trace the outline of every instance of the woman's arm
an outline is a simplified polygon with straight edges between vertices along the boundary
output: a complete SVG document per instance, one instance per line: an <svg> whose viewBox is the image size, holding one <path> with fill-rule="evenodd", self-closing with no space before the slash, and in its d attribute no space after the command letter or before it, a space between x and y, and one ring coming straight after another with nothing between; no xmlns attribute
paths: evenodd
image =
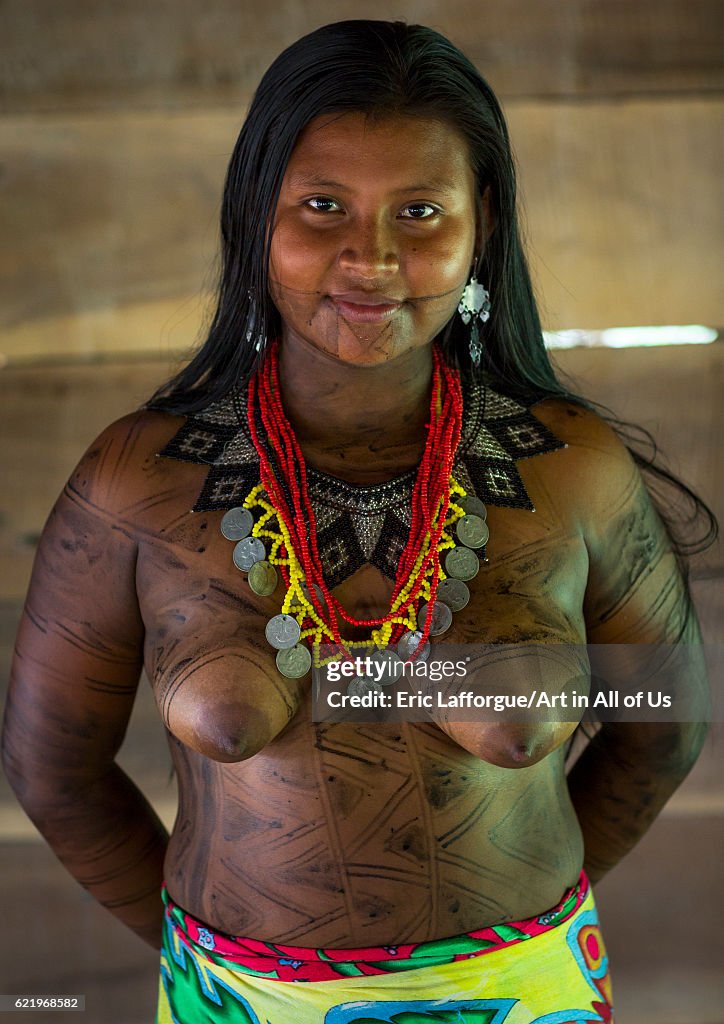
<svg viewBox="0 0 724 1024"><path fill-rule="evenodd" d="M590 564L585 610L589 643L603 647L591 649L592 663L600 659L611 687L644 692L644 709L648 691L665 690L681 709L656 721L605 721L569 773L569 789L585 840L585 867L592 881L598 881L638 842L696 762L706 737L709 712L709 694L698 620L667 535L638 472L621 443L605 428L599 428L600 446L596 459L606 459L605 515L602 503L587 522L585 532ZM645 710L641 718L654 716Z"/></svg>
<svg viewBox="0 0 724 1024"><path fill-rule="evenodd" d="M706 733L705 723L679 723L672 727L654 723L621 723L617 725L605 724L591 741L568 775L570 795L580 823L585 845L584 867L591 881L596 883L637 844L689 772L699 755Z"/></svg>
<svg viewBox="0 0 724 1024"><path fill-rule="evenodd" d="M134 414L109 427L87 451L53 509L41 537L15 649L2 740L3 766L20 803L73 877L121 921L156 948L160 945L162 913L160 894L167 833L146 799L114 761L124 736L142 668L144 631L135 591L136 544L123 508L129 501L131 467L124 466L129 438L140 430L140 418Z"/></svg>

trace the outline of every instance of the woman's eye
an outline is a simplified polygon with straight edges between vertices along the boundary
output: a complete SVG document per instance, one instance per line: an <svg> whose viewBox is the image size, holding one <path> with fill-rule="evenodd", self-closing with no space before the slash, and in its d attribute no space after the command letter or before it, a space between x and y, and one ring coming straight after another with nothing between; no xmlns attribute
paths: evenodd
<svg viewBox="0 0 724 1024"><path fill-rule="evenodd" d="M440 212L437 207L427 203L414 203L406 206L402 212L403 216L412 219L421 220L428 219Z"/></svg>
<svg viewBox="0 0 724 1024"><path fill-rule="evenodd" d="M338 203L334 200L328 197L320 196L315 196L305 201L305 205L309 206L314 210L321 213L332 212L337 212L340 208Z"/></svg>

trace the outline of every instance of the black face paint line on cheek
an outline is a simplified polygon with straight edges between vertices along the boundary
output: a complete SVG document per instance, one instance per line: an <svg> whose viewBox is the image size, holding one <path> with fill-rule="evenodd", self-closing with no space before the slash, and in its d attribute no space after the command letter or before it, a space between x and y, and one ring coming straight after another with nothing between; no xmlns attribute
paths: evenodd
<svg viewBox="0 0 724 1024"><path fill-rule="evenodd" d="M271 291L283 323L283 330L297 335L308 344L343 362L363 364L391 361L432 340L443 328L455 311L464 283L443 292L418 296L413 299L405 299L401 311L383 323L361 323L347 320L322 289L301 289L287 286L277 278L270 278Z"/></svg>
<svg viewBox="0 0 724 1024"><path fill-rule="evenodd" d="M428 303L438 301L444 301L449 300L451 296L456 296L461 294L467 282L467 278L453 288L441 293L437 293L428 295L412 296L408 301L416 303Z"/></svg>
<svg viewBox="0 0 724 1024"><path fill-rule="evenodd" d="M442 301L447 299L456 294L461 293L467 283L467 277L452 288L443 292L427 294L407 296L404 301L410 303ZM291 287L278 280L270 279L270 283L273 287L273 291L280 295L284 293L291 295L310 297L315 297L319 300L324 299L324 294L320 289L306 290ZM369 282L355 282L346 281L343 289L341 285L339 290L353 290L359 286L359 290L369 290Z"/></svg>
<svg viewBox="0 0 724 1024"><path fill-rule="evenodd" d="M417 296L408 301L415 303L433 303L437 301L442 302L448 302L454 296L456 298L461 295L467 283L467 279L455 287L446 292L433 295L421 296Z"/></svg>
<svg viewBox="0 0 724 1024"><path fill-rule="evenodd" d="M319 294L314 292L300 292L287 288L277 281L272 281L270 290L272 298L283 320L293 326L294 322L303 323L312 326L313 321L318 312L317 303L313 301L312 297Z"/></svg>

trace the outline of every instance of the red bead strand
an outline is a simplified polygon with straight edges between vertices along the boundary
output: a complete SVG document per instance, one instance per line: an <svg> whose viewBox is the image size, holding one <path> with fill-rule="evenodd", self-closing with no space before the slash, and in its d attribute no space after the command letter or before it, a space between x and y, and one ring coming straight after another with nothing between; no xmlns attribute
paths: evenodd
<svg viewBox="0 0 724 1024"><path fill-rule="evenodd" d="M261 480L272 504L284 521L305 574L310 597L316 613L329 628L337 645L344 646L337 621L327 622L322 604L335 611L350 625L367 628L379 627L404 611L404 607L379 618L360 620L348 615L339 601L331 593L324 579L317 541L316 522L308 488L306 463L297 439L283 409L278 370L278 341L273 343L257 375L248 384L248 420L253 442L260 458ZM445 365L437 347L433 347L433 376L427 439L413 489L410 533L399 562L392 599L394 603L405 584L411 584L405 607L413 606L419 598L425 579L430 575L430 605L434 602L440 575L440 553L438 549L449 507L449 484L455 454L461 435L463 407L459 374ZM271 464L268 449L273 450L284 477L292 503L290 507ZM411 582L411 575L426 534L429 534L429 547ZM259 436L255 414L258 408L269 449ZM428 615L422 633L421 647L428 637L432 616ZM406 627L395 623L392 636L397 640ZM289 585L289 573L282 567L285 584ZM322 600L317 595L315 587L321 588Z"/></svg>

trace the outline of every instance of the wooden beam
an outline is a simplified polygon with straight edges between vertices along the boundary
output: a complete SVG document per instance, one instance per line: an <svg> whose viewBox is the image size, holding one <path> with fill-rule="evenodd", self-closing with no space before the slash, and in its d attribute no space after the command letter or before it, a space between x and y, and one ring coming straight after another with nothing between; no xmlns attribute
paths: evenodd
<svg viewBox="0 0 724 1024"><path fill-rule="evenodd" d="M402 19L434 26L463 48L503 97L577 97L710 91L722 88L722 14L719 0L512 0L481 5L477 0L392 2L368 0L361 12L358 0L313 0L280 8L254 0L211 0L201 7L193 0L143 0L49 3L45 0L5 0L3 7L3 58L0 62L0 85L6 111L112 109L127 106L179 106L226 103L242 108L269 64L283 48L309 31L331 21L352 18Z"/></svg>

